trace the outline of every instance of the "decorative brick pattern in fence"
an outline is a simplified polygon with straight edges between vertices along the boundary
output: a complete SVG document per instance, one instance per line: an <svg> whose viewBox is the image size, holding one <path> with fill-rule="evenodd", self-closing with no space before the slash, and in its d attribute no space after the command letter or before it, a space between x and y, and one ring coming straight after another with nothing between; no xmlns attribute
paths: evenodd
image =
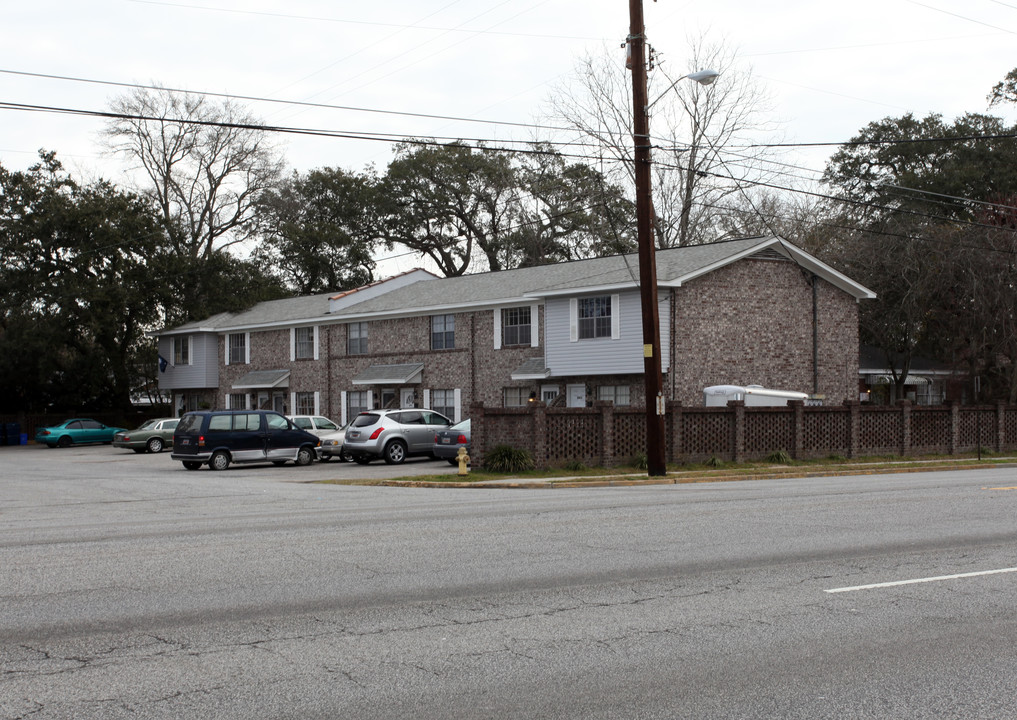
<svg viewBox="0 0 1017 720"><path fill-rule="evenodd" d="M669 402L666 417L666 455L669 463L698 462L714 458L737 462L762 459L774 451L784 451L796 459L838 456L949 454L975 451L980 447L996 452L1017 450L1017 406L1003 405L971 407L949 406L916 407L906 400L895 407L863 406L853 401L837 407L807 407L797 402L786 408L748 408L734 401L724 408L688 408ZM597 403L591 408L555 408L536 403L526 408L493 408L478 404L471 405L472 429L471 459L481 467L484 453L501 443L530 451L538 468L558 466L574 461L607 467L623 464L645 453L645 415L642 407L615 407L609 403Z"/></svg>

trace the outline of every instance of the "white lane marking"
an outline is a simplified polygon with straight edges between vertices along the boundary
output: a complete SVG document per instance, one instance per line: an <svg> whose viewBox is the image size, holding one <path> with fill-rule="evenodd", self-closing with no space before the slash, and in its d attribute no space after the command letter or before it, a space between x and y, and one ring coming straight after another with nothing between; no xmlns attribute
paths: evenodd
<svg viewBox="0 0 1017 720"><path fill-rule="evenodd" d="M831 589L825 590L826 593L838 593L906 585L972 577L1005 573L1017 572L1017 567L1013 568L1008 568L951 575L905 580Z"/></svg>

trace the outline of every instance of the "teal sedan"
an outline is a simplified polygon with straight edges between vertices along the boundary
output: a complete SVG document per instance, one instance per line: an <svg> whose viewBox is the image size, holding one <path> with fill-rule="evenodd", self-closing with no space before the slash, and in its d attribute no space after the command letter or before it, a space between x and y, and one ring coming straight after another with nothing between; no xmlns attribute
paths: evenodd
<svg viewBox="0 0 1017 720"><path fill-rule="evenodd" d="M112 443L114 436L117 432L124 432L124 428L107 426L93 419L85 418L73 418L53 426L38 428L35 435L35 442L39 444L45 444L50 447L67 447L73 444Z"/></svg>

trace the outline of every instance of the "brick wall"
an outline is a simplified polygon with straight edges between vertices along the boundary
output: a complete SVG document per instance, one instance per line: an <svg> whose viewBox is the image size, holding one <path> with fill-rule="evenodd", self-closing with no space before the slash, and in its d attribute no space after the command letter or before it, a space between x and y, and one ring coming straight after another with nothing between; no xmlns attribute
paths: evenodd
<svg viewBox="0 0 1017 720"><path fill-rule="evenodd" d="M687 405L701 404L703 387L722 384L743 385L758 384L768 388L813 392L813 301L811 277L791 261L750 258L717 270L674 289L672 312L674 317L673 374L668 379L674 399ZM826 396L827 404L857 398L858 346L857 302L851 296L820 280L817 287L819 353L818 392Z"/></svg>

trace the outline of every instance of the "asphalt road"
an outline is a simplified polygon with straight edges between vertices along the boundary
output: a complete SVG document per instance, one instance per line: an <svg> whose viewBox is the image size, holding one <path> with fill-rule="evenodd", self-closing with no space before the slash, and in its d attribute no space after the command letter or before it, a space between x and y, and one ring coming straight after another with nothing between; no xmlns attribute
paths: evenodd
<svg viewBox="0 0 1017 720"><path fill-rule="evenodd" d="M436 489L341 486L295 483L344 471L342 466L232 468L224 473L184 471L165 456L140 456L103 447L57 450L0 447L0 718L1017 718L1017 476L1011 468L964 472L562 490Z"/></svg>

